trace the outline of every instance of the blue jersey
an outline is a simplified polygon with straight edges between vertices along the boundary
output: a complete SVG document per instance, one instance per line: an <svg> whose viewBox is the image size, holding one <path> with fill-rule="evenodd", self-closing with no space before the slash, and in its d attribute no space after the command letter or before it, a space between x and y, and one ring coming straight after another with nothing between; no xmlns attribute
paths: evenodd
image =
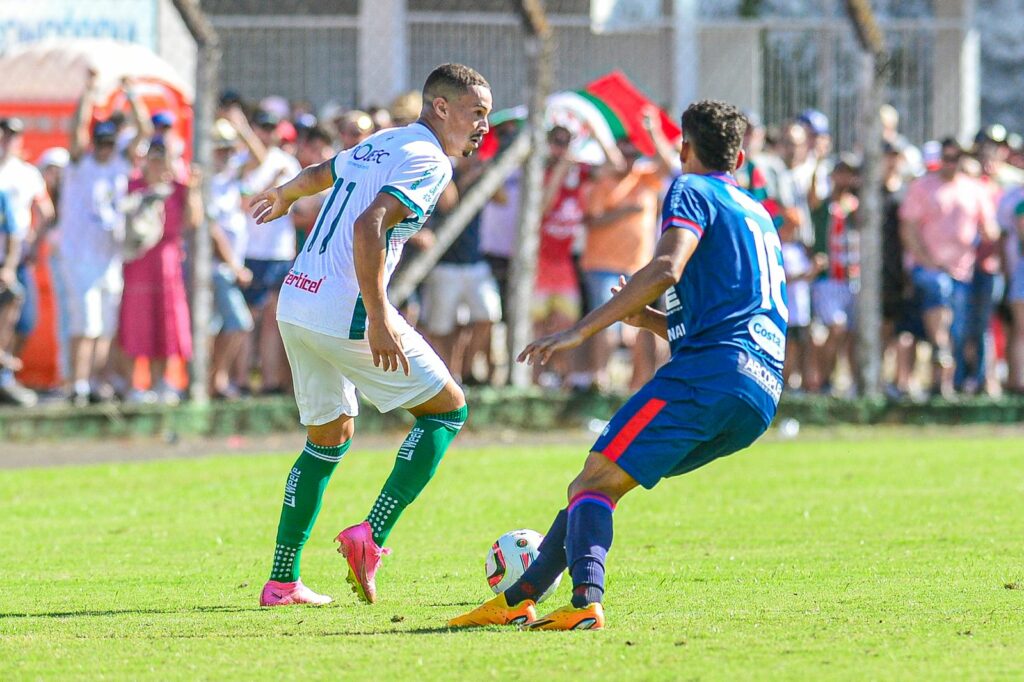
<svg viewBox="0 0 1024 682"><path fill-rule="evenodd" d="M704 389L740 396L770 421L774 416L782 390L782 372L788 315L781 243L768 211L727 174L717 173L706 175L684 175L673 181L663 206L662 231L685 228L701 240L685 268L682 278L666 292L667 323L672 359L659 373L699 383Z"/></svg>

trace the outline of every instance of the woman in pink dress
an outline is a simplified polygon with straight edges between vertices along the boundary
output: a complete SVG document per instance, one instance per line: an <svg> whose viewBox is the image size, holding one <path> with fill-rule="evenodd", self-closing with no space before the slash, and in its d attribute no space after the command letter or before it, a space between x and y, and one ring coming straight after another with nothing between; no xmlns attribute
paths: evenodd
<svg viewBox="0 0 1024 682"><path fill-rule="evenodd" d="M154 388L162 402L177 402L178 394L164 382L167 359L175 355L188 360L192 353L190 321L183 269L184 254L183 239L185 231L193 229L202 217L201 199L196 176L188 186L178 181L163 141L157 137L151 144L142 168L142 176L129 182L129 192L144 192L161 184L171 191L164 204L164 231L159 241L139 257L124 264L124 290L120 312L118 339L124 353L134 359L144 357L149 359Z"/></svg>

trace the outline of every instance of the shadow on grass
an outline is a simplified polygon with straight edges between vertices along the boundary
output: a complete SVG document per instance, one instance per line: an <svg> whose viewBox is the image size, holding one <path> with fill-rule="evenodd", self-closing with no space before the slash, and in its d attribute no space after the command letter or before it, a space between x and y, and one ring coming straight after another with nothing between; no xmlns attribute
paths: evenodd
<svg viewBox="0 0 1024 682"><path fill-rule="evenodd" d="M507 626L495 626L464 628L451 628L445 625L434 627L423 627L408 629L355 630L349 631L316 632L315 637L344 637L353 636L358 637L363 636L418 635L459 634L491 632L495 633L508 632L520 632L519 628Z"/></svg>
<svg viewBox="0 0 1024 682"><path fill-rule="evenodd" d="M215 605L213 606L198 606L169 609L127 609L93 610L50 612L30 613L26 612L14 613L6 613L0 612L0 620L18 618L57 618L98 617L128 615L149 615L172 614L201 613L225 613L257 611L258 607L247 608Z"/></svg>

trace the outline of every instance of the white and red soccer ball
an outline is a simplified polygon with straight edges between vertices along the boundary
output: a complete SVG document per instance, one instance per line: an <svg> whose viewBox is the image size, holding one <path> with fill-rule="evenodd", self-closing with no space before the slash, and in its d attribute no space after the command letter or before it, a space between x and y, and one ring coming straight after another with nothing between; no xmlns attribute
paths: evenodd
<svg viewBox="0 0 1024 682"><path fill-rule="evenodd" d="M485 560L485 570L488 583L495 594L501 593L522 576L526 569L538 557L538 550L544 536L537 532L529 529L520 529L507 532L497 539L487 552ZM561 580L560 574L552 586L535 601L542 602L556 590Z"/></svg>

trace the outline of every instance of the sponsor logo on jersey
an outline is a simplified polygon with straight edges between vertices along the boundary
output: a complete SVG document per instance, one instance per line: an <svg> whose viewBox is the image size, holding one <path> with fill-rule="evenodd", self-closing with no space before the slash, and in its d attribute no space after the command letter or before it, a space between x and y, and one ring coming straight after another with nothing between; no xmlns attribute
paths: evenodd
<svg viewBox="0 0 1024 682"><path fill-rule="evenodd" d="M739 368L741 372L752 378L757 385L772 397L773 401L777 404L781 396L782 390L782 381L777 375L752 356L746 353L741 353L739 357Z"/></svg>
<svg viewBox="0 0 1024 682"><path fill-rule="evenodd" d="M682 308L674 286L666 290L666 312L671 313Z"/></svg>
<svg viewBox="0 0 1024 682"><path fill-rule="evenodd" d="M773 358L781 362L785 360L785 335L777 325L768 317L764 315L755 315L748 324L748 331L756 344Z"/></svg>
<svg viewBox="0 0 1024 682"><path fill-rule="evenodd" d="M410 188L411 190L415 190L425 181L431 178L435 171L437 170L438 166L434 165L425 170L418 179L411 183Z"/></svg>
<svg viewBox="0 0 1024 682"><path fill-rule="evenodd" d="M290 270L283 283L286 286L292 286L303 291L307 291L314 294L318 292L326 276L320 278L316 280L310 279L306 274Z"/></svg>
<svg viewBox="0 0 1024 682"><path fill-rule="evenodd" d="M670 343L675 341L684 337L686 333L685 325L681 322L668 328L668 339Z"/></svg>
<svg viewBox="0 0 1024 682"><path fill-rule="evenodd" d="M379 164L390 155L390 152L383 150L375 150L372 144L365 143L356 147L352 154L352 158L358 161L362 161L366 163L374 163Z"/></svg>

